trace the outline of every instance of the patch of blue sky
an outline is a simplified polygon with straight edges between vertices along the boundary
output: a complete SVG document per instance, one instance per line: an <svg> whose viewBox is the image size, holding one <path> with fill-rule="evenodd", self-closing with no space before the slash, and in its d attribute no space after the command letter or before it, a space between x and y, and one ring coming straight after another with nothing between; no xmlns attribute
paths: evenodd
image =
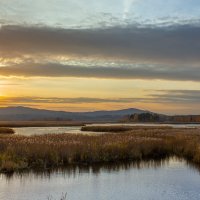
<svg viewBox="0 0 200 200"><path fill-rule="evenodd" d="M164 21L171 21L172 23L176 20L184 21L198 19L200 18L200 0L108 0L95 1L93 0L8 0L0 0L0 24L22 24L31 25L40 24L50 26L73 27L98 26L115 25L126 23L145 23L149 22L155 24Z"/></svg>

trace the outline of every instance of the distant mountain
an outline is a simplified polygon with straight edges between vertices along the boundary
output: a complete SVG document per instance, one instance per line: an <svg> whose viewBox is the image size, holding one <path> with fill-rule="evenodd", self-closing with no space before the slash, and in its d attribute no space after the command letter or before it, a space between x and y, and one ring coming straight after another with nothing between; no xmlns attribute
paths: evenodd
<svg viewBox="0 0 200 200"><path fill-rule="evenodd" d="M108 122L118 121L122 119L127 116L134 114L136 114L145 113L149 111L146 111L133 108L121 110L104 111L84 112L72 112L56 111L40 109L36 109L27 107L8 107L4 108L0 108L0 121L20 121L41 120L57 120L57 121L61 120L65 120L86 121L110 121Z"/></svg>

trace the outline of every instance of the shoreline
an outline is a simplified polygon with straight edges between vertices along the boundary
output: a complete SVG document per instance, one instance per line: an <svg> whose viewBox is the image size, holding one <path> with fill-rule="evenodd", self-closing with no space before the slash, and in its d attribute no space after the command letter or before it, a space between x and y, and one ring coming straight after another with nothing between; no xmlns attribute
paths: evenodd
<svg viewBox="0 0 200 200"><path fill-rule="evenodd" d="M83 122L79 122L63 121L14 121L16 122L8 121L0 121L0 129L1 127L10 128L21 128L28 127L26 128L31 127L56 127L73 126L83 126L86 124Z"/></svg>
<svg viewBox="0 0 200 200"><path fill-rule="evenodd" d="M136 160L118 161L110 162L88 163L76 163L70 164L66 166L60 166L49 168L43 169L45 168L29 168L18 170L12 172L0 171L0 175L3 174L1 175L11 176L15 174L20 174L20 175L32 173L35 174L48 174L60 171L63 172L73 171L76 170L83 171L92 169L95 173L102 169L106 169L115 171L116 170L122 168L128 168L135 167L139 168L152 166L159 167L163 165L161 164L168 164L172 158L172 160L174 160L182 162L182 161L191 166L199 170L200 170L200 167L199 167L194 164L193 164L182 158L179 158L175 156L171 156L169 157L160 158L156 159L157 158L152 159Z"/></svg>

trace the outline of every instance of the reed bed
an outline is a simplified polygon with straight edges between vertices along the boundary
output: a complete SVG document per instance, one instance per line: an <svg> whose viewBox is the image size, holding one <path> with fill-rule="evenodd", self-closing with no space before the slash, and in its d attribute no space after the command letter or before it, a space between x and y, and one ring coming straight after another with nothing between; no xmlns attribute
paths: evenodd
<svg viewBox="0 0 200 200"><path fill-rule="evenodd" d="M178 156L194 163L200 165L200 130L196 129L148 128L137 128L129 131L117 133L110 133L98 135L65 134L30 136L31 137L12 135L0 135L0 172L12 172L18 170L39 168L44 169L58 167L62 166L63 167L73 164L87 164L124 161L141 161L147 159L161 159L173 156Z"/></svg>
<svg viewBox="0 0 200 200"><path fill-rule="evenodd" d="M123 125L125 126L121 125L107 126L98 126L86 125L88 126L83 126L81 129L81 131L94 132L114 132L114 133L118 132L122 132L134 130L138 130L138 129L140 130L155 129L153 130L158 129L172 129L172 127L166 126L161 126L157 127L155 126L129 126Z"/></svg>
<svg viewBox="0 0 200 200"><path fill-rule="evenodd" d="M0 134L14 134L14 130L10 128L0 127Z"/></svg>
<svg viewBox="0 0 200 200"><path fill-rule="evenodd" d="M87 131L96 132L120 132L129 131L133 129L133 127L123 126L83 126L81 129L81 131L85 131L89 132Z"/></svg>

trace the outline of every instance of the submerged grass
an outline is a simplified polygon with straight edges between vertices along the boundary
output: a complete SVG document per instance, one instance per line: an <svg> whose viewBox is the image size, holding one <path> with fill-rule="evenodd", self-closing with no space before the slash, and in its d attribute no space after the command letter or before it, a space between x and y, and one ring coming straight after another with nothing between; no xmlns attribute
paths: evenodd
<svg viewBox="0 0 200 200"><path fill-rule="evenodd" d="M156 128L139 127L125 132L115 133L109 133L101 135L83 135L65 134L30 136L31 137L12 135L0 135L0 172L12 172L18 170L40 168L44 169L63 166L67 166L71 164L86 164L125 161L139 161L147 159L160 159L172 156L177 156L197 164L200 165L200 129L183 129L161 128Z"/></svg>

